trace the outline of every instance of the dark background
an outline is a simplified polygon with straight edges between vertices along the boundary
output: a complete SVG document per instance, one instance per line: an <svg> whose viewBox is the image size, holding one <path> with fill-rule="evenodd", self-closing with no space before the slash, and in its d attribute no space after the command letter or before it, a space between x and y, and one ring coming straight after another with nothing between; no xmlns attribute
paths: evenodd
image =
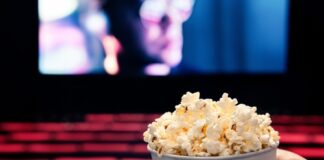
<svg viewBox="0 0 324 160"><path fill-rule="evenodd" d="M262 112L269 112L273 114L323 114L321 82L320 77L322 73L321 65L324 43L323 37L324 21L323 0L291 0L290 16L289 53L288 72L284 74L273 75L221 74L206 76L166 77L111 77L103 75L73 76L46 76L38 74L38 30L37 1L8 1L1 1L0 13L1 17L0 29L1 81L0 115L16 115L36 113L44 114L95 113L139 112L150 113L162 112L173 110L174 106L179 103L182 94L188 91L200 91L203 98L209 98L218 99L223 92L227 92L233 97L238 98L239 102L255 106Z"/></svg>

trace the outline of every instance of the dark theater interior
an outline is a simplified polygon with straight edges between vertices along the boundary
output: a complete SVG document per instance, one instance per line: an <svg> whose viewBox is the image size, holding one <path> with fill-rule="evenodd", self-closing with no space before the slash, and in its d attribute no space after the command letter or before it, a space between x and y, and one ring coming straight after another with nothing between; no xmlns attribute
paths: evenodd
<svg viewBox="0 0 324 160"><path fill-rule="evenodd" d="M323 0L134 0L47 0L11 1L1 1L0 28L1 76L0 87L0 160L149 160L151 156L143 139L143 134L149 124L166 112L172 112L181 100L181 96L187 92L200 92L201 97L217 100L225 92L242 103L257 107L257 112L261 114L269 113L272 121L271 126L279 132L280 138L279 148L296 154L308 160L324 160L324 111L321 86L322 66L324 19Z"/></svg>

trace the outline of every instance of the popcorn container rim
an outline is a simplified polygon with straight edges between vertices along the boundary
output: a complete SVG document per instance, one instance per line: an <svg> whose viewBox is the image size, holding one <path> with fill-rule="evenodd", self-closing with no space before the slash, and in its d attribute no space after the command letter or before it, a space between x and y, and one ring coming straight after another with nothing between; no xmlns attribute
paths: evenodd
<svg viewBox="0 0 324 160"><path fill-rule="evenodd" d="M259 151L246 153L238 155L224 156L216 156L204 157L184 156L177 155L165 154L160 157L158 156L157 152L149 147L149 145L147 145L147 148L150 153L153 160L254 160L258 159L267 160L276 160L276 155L277 147L269 147L265 149L263 149Z"/></svg>

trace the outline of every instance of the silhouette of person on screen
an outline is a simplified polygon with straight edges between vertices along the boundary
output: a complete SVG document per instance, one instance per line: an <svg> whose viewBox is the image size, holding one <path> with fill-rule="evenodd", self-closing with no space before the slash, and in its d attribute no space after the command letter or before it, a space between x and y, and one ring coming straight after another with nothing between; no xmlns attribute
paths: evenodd
<svg viewBox="0 0 324 160"><path fill-rule="evenodd" d="M110 29L110 35L103 39L103 45L106 51L106 58L104 64L106 72L112 75L116 74L131 75L167 75L171 73L173 68L177 67L181 61L182 57L182 48L183 44L182 25L190 17L194 3L194 0L107 0L103 7L104 10L109 17L111 26Z"/></svg>

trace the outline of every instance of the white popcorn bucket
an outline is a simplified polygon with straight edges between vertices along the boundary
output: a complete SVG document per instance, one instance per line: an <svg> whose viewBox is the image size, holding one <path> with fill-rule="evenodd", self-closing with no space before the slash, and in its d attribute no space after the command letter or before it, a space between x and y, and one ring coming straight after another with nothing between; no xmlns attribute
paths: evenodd
<svg viewBox="0 0 324 160"><path fill-rule="evenodd" d="M226 156L210 157L198 157L182 156L166 154L159 157L156 151L151 149L148 145L147 147L148 149L151 154L152 160L276 160L276 155L277 147L270 147L256 152L252 152L239 155Z"/></svg>

